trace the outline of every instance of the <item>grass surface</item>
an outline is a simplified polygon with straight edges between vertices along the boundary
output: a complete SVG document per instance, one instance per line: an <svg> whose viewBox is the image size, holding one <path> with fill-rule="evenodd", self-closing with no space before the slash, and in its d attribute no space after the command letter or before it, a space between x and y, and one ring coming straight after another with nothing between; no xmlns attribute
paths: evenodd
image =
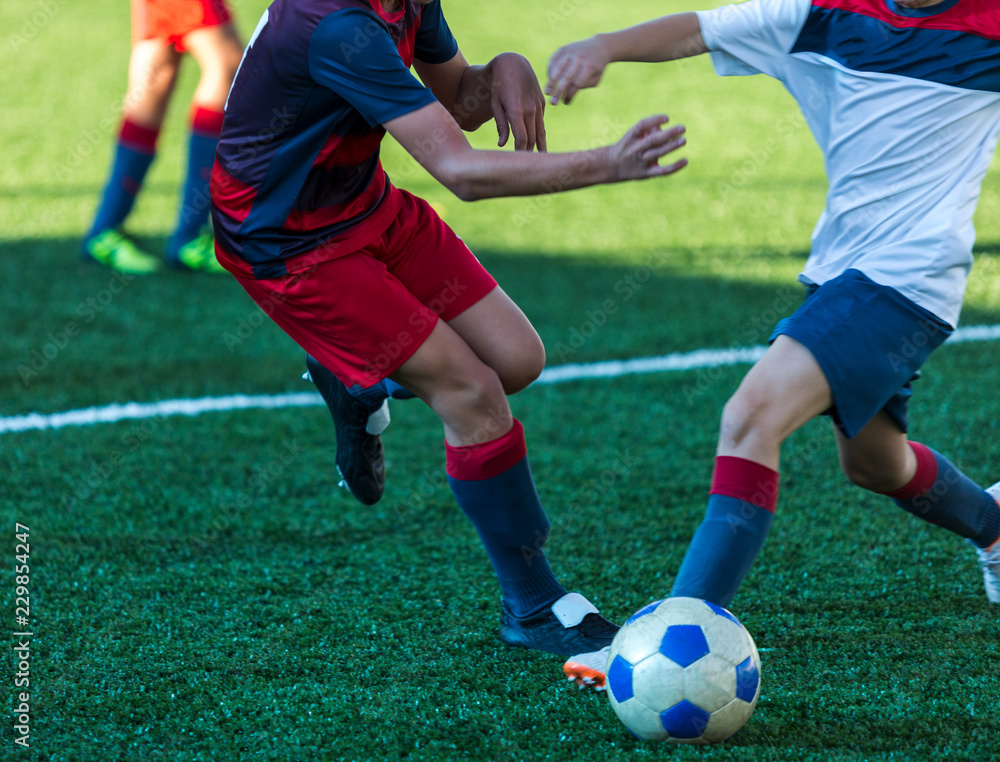
<svg viewBox="0 0 1000 762"><path fill-rule="evenodd" d="M683 759L768 760L997 759L1000 630L966 545L847 484L837 469L828 423L815 420L793 436L785 449L781 505L773 534L733 607L762 648L764 687L759 707L744 731L723 747L700 749L647 746L630 738L599 695L581 695L561 682L558 658L507 650L495 639L499 595L484 554L443 481L440 425L420 404L397 404L386 442L390 465L386 498L364 509L335 486L331 429L324 407L157 419L0 436L0 516L8 571L13 563L15 521L31 531L31 750L15 748L10 714L0 727L1 758L52 760ZM720 79L703 59L666 66L624 65L610 71L602 88L547 113L550 150L571 150L613 140L638 118L663 110L689 127L689 169L663 181L586 190L555 197L460 204L388 141L383 154L390 177L434 202L536 324L553 365L762 343L774 322L802 299L795 281L825 189L820 157L788 95L763 77ZM128 58L129 18L119 2L52 3L0 7L0 60L5 76L0 274L5 330L0 338L0 415L47 413L111 403L246 393L304 392L302 354L275 326L257 323L258 311L233 280L172 273L124 281L77 260L78 243L105 177ZM616 619L665 594L703 509L720 409L746 369L733 368L532 387L511 401L528 432L533 469L553 526L549 557L567 587L583 591ZM981 483L997 479L1000 350L993 342L947 346L930 359L913 405L914 437L941 449ZM468 58L477 62L515 46L542 70L554 47L606 27L608 3L445 3L446 12ZM186 102L198 73L189 63L130 229L149 247L162 248L175 216ZM990 176L977 217L980 244L963 323L1000 324L1000 184ZM614 23L623 26L663 12L662 2L615 4ZM235 6L246 37L264 3L246 0ZM13 651L5 648L5 700L15 709ZM2 601L13 616L14 576L8 573ZM475 144L492 145L488 125Z"/></svg>

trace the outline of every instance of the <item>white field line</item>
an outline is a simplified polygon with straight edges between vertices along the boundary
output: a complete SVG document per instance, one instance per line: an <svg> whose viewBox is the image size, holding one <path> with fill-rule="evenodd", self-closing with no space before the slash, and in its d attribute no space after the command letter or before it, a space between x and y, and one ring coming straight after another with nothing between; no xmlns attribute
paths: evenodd
<svg viewBox="0 0 1000 762"><path fill-rule="evenodd" d="M324 404L317 392L303 392L278 395L245 395L169 400L152 403L136 403L116 404L51 414L32 413L18 416L0 417L0 434L33 430L56 429L68 426L83 426L129 420L182 415L195 416L205 413L249 409L315 406ZM754 363L762 356L766 348L762 346L724 349L704 349L661 356L618 361L608 361L585 364L569 364L545 369L535 384L553 384L585 379L616 378L628 375L700 369ZM1000 340L1000 325L962 327L952 335L947 344L971 342Z"/></svg>

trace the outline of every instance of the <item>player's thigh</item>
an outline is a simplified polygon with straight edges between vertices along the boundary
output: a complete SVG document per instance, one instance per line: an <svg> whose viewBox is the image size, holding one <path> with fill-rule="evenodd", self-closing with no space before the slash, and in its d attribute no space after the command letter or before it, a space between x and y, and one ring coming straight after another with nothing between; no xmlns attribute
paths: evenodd
<svg viewBox="0 0 1000 762"><path fill-rule="evenodd" d="M779 443L805 423L829 408L832 403L830 386L821 368L809 350L795 339L783 335L777 337L757 363L751 368L726 406L723 416L723 440L740 441L752 434Z"/></svg>
<svg viewBox="0 0 1000 762"><path fill-rule="evenodd" d="M507 294L498 286L483 298L451 320L449 324L488 366L494 369L499 376L507 393L512 394L530 385L541 374L545 364L545 350L540 338L526 316Z"/></svg>
<svg viewBox="0 0 1000 762"><path fill-rule="evenodd" d="M841 468L847 477L854 483L866 488L881 492L888 492L899 488L909 481L915 468L915 458L907 442L907 435L890 415L882 410L852 438L847 438L838 426L834 425Z"/></svg>
<svg viewBox="0 0 1000 762"><path fill-rule="evenodd" d="M183 37L183 46L195 59L204 74L213 74L224 80L232 81L242 57L242 45L237 31L231 22L194 29Z"/></svg>
<svg viewBox="0 0 1000 762"><path fill-rule="evenodd" d="M418 301L446 321L469 345L481 360L496 371L507 389L512 392L522 388L536 378L544 364L544 351L536 333L524 314L502 290L464 243L440 218L425 201L401 191L401 210L392 226L385 232L383 260L390 272L402 282Z"/></svg>
<svg viewBox="0 0 1000 762"><path fill-rule="evenodd" d="M505 391L496 372L481 360L465 340L448 323L439 320L430 334L407 360L392 374L391 378L417 395L435 411L443 421L447 441L454 446L465 446L491 441L511 430L512 418Z"/></svg>
<svg viewBox="0 0 1000 762"><path fill-rule="evenodd" d="M169 101L176 82L181 55L166 39L145 39L136 41L133 46L129 64L129 85L124 108L127 117L146 126L159 126L163 121Z"/></svg>

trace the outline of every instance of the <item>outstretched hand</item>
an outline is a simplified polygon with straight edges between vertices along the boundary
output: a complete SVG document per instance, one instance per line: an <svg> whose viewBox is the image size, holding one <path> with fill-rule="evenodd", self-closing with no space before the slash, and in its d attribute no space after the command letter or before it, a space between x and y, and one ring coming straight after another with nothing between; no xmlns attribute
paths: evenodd
<svg viewBox="0 0 1000 762"><path fill-rule="evenodd" d="M579 90L597 86L609 61L604 44L595 36L560 48L551 58L548 69L548 83L545 91L553 105L558 104L560 100L568 104Z"/></svg>
<svg viewBox="0 0 1000 762"><path fill-rule="evenodd" d="M529 62L523 56L512 53L504 53L491 60L492 73L491 82L491 108L498 132L498 146L504 147L513 133L515 150L531 151L537 147L540 153L547 149L544 121L545 99L537 78Z"/></svg>
<svg viewBox="0 0 1000 762"><path fill-rule="evenodd" d="M665 114L645 118L629 129L621 140L609 147L609 161L617 171L619 180L642 179L673 174L688 164L687 159L681 159L669 165L660 166L659 161L663 156L676 150L686 144L684 125L679 125L663 129L670 119Z"/></svg>

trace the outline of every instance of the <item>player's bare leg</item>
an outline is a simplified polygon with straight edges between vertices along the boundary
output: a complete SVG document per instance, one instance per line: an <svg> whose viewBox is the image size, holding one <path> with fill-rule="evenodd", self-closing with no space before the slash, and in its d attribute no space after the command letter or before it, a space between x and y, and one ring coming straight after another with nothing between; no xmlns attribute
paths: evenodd
<svg viewBox="0 0 1000 762"><path fill-rule="evenodd" d="M723 411L717 455L743 458L777 470L779 465L781 445L788 436L812 418L828 409L832 403L831 389L822 370L809 350L796 340L786 336L778 336L759 361L750 370Z"/></svg>
<svg viewBox="0 0 1000 762"><path fill-rule="evenodd" d="M177 79L181 58L181 54L165 40L151 39L136 42L130 55L128 88L123 105L123 113L126 118L148 128L158 129L162 126Z"/></svg>
<svg viewBox="0 0 1000 762"><path fill-rule="evenodd" d="M309 375L320 390L330 408L338 434L337 466L343 478L342 486L346 486L364 504L373 504L381 498L385 481L383 448L380 436L389 424L388 397L403 399L416 395L401 382L399 373L369 389L347 389L313 358L308 358ZM530 323L517 306L498 286L448 324L462 340L461 352L472 350L477 360L491 369L498 377L505 393L512 394L534 381L544 366L544 347ZM423 347L415 364L402 369L403 374L419 369L427 348ZM426 369L432 378L441 373L439 361L432 361ZM504 433L511 426L508 409L503 415ZM446 344L442 350L446 356L456 349ZM432 352L439 342L436 337L429 348ZM484 429L484 437L497 432Z"/></svg>
<svg viewBox="0 0 1000 762"><path fill-rule="evenodd" d="M777 474L781 445L788 436L807 421L829 408L832 401L829 384L814 357L802 344L786 336L779 336L748 374L723 410L714 481L725 485L710 497L707 515L693 539L670 594L704 599L727 607L764 542L777 498ZM567 678L582 687L604 688L607 652L579 653L563 664Z"/></svg>
<svg viewBox="0 0 1000 762"><path fill-rule="evenodd" d="M223 121L225 101L242 57L242 48L239 37L232 22L193 30L184 36L182 44L197 62L200 70L200 78L192 98L189 114L187 169L182 186L176 226L167 244L167 262L175 266L197 271L224 272L214 256L214 239L208 224L209 198L209 178Z"/></svg>
<svg viewBox="0 0 1000 762"><path fill-rule="evenodd" d="M446 440L450 445L458 447L479 444L505 434L511 430L513 420L503 385L498 374L481 360L469 345L449 324L439 321L424 343L391 377L421 399L436 412L443 422Z"/></svg>
<svg viewBox="0 0 1000 762"><path fill-rule="evenodd" d="M917 470L917 460L912 448L907 445L907 437L885 412L881 412L854 437L849 439L834 425L841 468L844 473L853 484L874 492L887 493L902 487L912 479Z"/></svg>
<svg viewBox="0 0 1000 762"><path fill-rule="evenodd" d="M222 110L242 57L243 47L237 31L232 23L219 25L197 29L184 36L183 43L197 63L201 72L199 81L192 98L192 103Z"/></svg>
<svg viewBox="0 0 1000 762"><path fill-rule="evenodd" d="M842 470L854 484L892 498L897 506L918 517L967 538L976 549L988 600L1000 604L1000 507L1000 482L985 490L973 482L940 454L917 442L911 442L889 415L882 411L851 440L837 432L838 449Z"/></svg>
<svg viewBox="0 0 1000 762"><path fill-rule="evenodd" d="M123 119L110 175L90 229L84 238L82 255L87 259L126 273L141 274L153 272L161 266L161 259L139 249L121 230L156 154L156 142L176 80L181 55L164 40L141 40L134 45L130 59L128 89L123 102Z"/></svg>
<svg viewBox="0 0 1000 762"><path fill-rule="evenodd" d="M511 395L525 388L537 379L544 368L545 360L545 350L540 338L531 323L516 304L500 287L496 287L480 301L450 321L449 324L482 361L497 374L507 395Z"/></svg>
<svg viewBox="0 0 1000 762"><path fill-rule="evenodd" d="M513 302L498 288L449 323L439 322L421 347L392 377L422 399L441 417L445 432L448 480L458 502L476 528L487 551L503 591L500 638L509 645L568 655L583 650L594 650L610 644L618 627L604 619L593 605L578 593L567 593L553 575L543 549L550 529L528 465L523 429L511 413L506 392L525 386L538 375L544 363L544 352L533 328ZM500 373L488 363L497 363Z"/></svg>

